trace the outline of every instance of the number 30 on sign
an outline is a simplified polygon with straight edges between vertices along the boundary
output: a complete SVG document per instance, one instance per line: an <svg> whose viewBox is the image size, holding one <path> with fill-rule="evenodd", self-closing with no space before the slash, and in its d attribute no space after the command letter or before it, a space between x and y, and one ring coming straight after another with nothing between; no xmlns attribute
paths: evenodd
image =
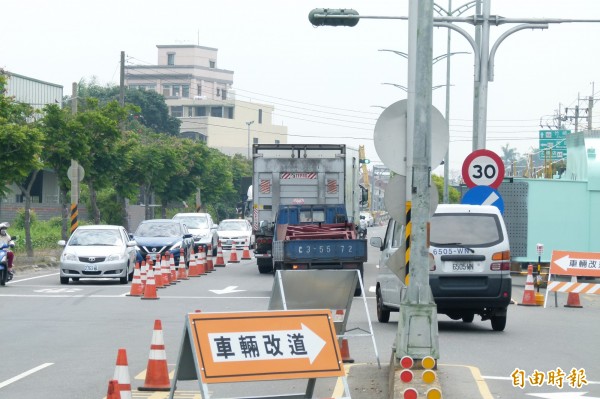
<svg viewBox="0 0 600 399"><path fill-rule="evenodd" d="M477 186L488 186L497 189L500 185L504 177L505 170L503 162L499 156L492 151L485 149L479 149L468 155L462 165L462 176L465 183L469 188Z"/></svg>

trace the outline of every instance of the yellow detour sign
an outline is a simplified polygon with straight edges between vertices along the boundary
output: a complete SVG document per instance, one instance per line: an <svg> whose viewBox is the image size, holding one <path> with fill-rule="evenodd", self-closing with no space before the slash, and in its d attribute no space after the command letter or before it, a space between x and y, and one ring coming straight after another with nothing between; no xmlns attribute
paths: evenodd
<svg viewBox="0 0 600 399"><path fill-rule="evenodd" d="M298 310L293 311L244 312L238 313L202 313L188 314L187 335L192 342L196 367L204 383L215 383L327 377L346 376L330 310Z"/></svg>
<svg viewBox="0 0 600 399"><path fill-rule="evenodd" d="M584 252L564 251L554 250L552 253L550 268L550 274L577 276L600 277L600 253Z"/></svg>

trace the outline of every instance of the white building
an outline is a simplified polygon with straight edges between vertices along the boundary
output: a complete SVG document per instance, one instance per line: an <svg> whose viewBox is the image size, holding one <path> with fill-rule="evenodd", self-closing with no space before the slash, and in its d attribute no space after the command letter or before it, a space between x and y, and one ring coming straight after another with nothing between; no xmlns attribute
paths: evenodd
<svg viewBox="0 0 600 399"><path fill-rule="evenodd" d="M256 143L287 143L287 127L272 125L274 106L237 100L232 89L233 81L233 71L217 68L217 49L195 45L158 45L158 65L147 65L125 66L125 84L130 88L137 88L145 90L154 90L164 95L171 116L178 118L182 121L180 131L182 136L204 141L209 147L216 148L228 155L239 153L246 156L249 152L249 144Z"/></svg>

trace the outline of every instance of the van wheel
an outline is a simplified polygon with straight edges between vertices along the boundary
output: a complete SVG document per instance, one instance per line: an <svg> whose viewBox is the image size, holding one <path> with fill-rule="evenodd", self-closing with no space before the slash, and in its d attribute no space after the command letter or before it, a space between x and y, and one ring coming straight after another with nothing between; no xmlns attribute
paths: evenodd
<svg viewBox="0 0 600 399"><path fill-rule="evenodd" d="M474 319L474 313L470 313L468 314L464 314L462 317L462 321L465 323L472 323Z"/></svg>
<svg viewBox="0 0 600 399"><path fill-rule="evenodd" d="M506 315L502 316L491 316L490 320L491 320L492 329L495 331L502 331L505 329L506 323Z"/></svg>
<svg viewBox="0 0 600 399"><path fill-rule="evenodd" d="M382 297L380 291L379 287L376 292L376 297L377 315L378 321L382 323L386 323L389 321L390 315L390 311L383 303Z"/></svg>

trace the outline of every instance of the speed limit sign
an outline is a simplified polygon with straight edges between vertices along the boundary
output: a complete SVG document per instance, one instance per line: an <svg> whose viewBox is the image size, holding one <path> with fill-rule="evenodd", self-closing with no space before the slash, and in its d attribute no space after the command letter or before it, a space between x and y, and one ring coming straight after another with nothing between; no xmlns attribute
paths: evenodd
<svg viewBox="0 0 600 399"><path fill-rule="evenodd" d="M465 160L462 167L462 176L468 188L479 186L488 186L497 189L500 185L504 177L505 170L504 165L500 157L492 151L485 149L479 149L468 155Z"/></svg>

